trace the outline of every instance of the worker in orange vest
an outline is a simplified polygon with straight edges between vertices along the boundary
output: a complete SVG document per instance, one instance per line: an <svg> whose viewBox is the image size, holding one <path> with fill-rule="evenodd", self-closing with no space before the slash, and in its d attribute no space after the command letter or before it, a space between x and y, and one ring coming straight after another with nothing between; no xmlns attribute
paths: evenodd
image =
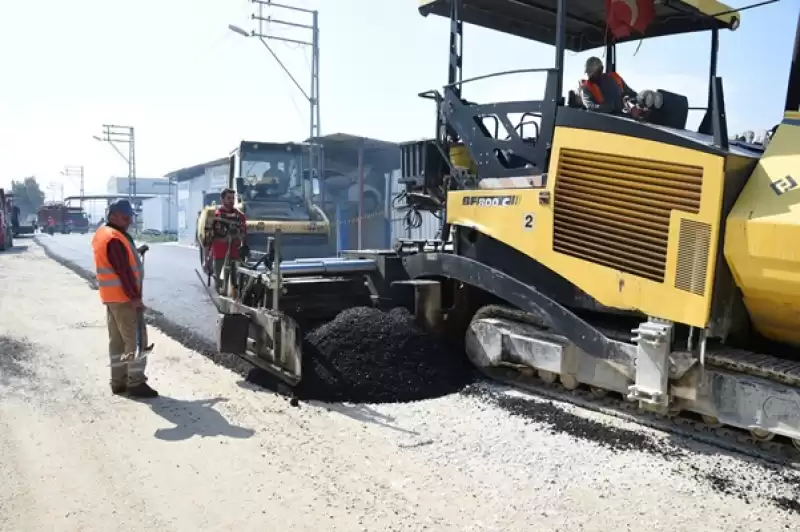
<svg viewBox="0 0 800 532"><path fill-rule="evenodd" d="M109 351L111 370L111 389L114 394L127 393L129 397L146 398L157 397L158 393L147 384L146 370L146 358L134 359L137 348L137 327L140 327L140 346L147 346L147 334L144 322L138 315L145 310L141 299L142 289L142 260L132 238L127 232L134 214L129 200L120 200L108 206L108 222L97 229L92 242L100 298L107 309L107 321L109 337Z"/></svg>
<svg viewBox="0 0 800 532"><path fill-rule="evenodd" d="M585 64L586 80L581 81L580 88L581 99L584 106L588 110L602 113L621 114L625 109L625 98L636 100L637 92L630 88L617 72L605 73L603 62L598 57L590 57Z"/></svg>

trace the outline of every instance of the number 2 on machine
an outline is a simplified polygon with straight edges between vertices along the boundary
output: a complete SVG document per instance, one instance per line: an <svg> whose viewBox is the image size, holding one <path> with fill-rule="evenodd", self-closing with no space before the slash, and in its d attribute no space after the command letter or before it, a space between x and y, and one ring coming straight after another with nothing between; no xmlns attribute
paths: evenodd
<svg viewBox="0 0 800 532"><path fill-rule="evenodd" d="M535 221L536 221L534 213L525 213L523 217L523 230L533 230L535 227Z"/></svg>

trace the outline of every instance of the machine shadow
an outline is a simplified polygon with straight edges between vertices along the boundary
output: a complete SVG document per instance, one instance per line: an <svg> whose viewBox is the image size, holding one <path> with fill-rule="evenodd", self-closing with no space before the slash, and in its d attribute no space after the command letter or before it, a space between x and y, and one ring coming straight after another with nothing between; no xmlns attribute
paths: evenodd
<svg viewBox="0 0 800 532"><path fill-rule="evenodd" d="M12 247L2 252L3 254L8 255L15 255L23 253L27 251L29 246L28 244L21 245L15 243Z"/></svg>
<svg viewBox="0 0 800 532"><path fill-rule="evenodd" d="M182 400L164 396L161 396L148 402L153 412L173 424L174 427L156 430L154 436L158 439L165 441L181 441L189 439L195 436L206 437L220 436L238 439L250 438L255 434L254 430L234 425L227 421L223 415L214 409L215 404L228 401L222 397L194 400Z"/></svg>
<svg viewBox="0 0 800 532"><path fill-rule="evenodd" d="M326 403L318 401L310 401L309 404L332 411L350 418L358 422L373 424L383 428L387 428L406 435L415 436L421 435L414 430L406 429L398 425L395 417L383 414L369 406L360 404Z"/></svg>
<svg viewBox="0 0 800 532"><path fill-rule="evenodd" d="M365 404L353 404L337 402L328 402L310 399L303 402L312 406L325 409L350 418L358 422L372 424L411 436L420 436L416 431L406 429L398 425L395 417L384 414ZM237 382L238 387L252 392L263 393L275 393L289 398L293 392L284 384L273 378L271 385L265 386L255 383L250 379L246 378Z"/></svg>

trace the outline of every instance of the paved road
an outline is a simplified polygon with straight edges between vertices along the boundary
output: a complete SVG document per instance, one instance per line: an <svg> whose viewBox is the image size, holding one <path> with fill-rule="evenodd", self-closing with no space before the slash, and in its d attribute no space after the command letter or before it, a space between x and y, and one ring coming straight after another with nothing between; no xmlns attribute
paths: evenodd
<svg viewBox="0 0 800 532"><path fill-rule="evenodd" d="M194 271L199 266L199 258L197 249L167 243L150 244L150 251L146 254L144 296L145 304L150 308L162 313L175 323L208 340L212 340L217 313ZM92 235L37 235L36 239L53 253L89 271L94 270L91 242Z"/></svg>

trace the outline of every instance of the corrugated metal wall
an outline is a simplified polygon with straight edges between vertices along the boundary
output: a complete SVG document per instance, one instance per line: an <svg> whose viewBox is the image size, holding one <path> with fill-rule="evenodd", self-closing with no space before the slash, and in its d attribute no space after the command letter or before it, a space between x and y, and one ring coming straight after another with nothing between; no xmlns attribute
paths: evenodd
<svg viewBox="0 0 800 532"><path fill-rule="evenodd" d="M407 210L400 208L405 202L400 197L403 191L403 186L399 184L400 172L396 170L393 174L390 181L391 185L391 201L390 205L391 221L391 236L392 246L398 238L417 239L435 239L438 235L441 223L439 219L429 213L420 213L422 218L422 224L414 228L409 227L405 220Z"/></svg>

